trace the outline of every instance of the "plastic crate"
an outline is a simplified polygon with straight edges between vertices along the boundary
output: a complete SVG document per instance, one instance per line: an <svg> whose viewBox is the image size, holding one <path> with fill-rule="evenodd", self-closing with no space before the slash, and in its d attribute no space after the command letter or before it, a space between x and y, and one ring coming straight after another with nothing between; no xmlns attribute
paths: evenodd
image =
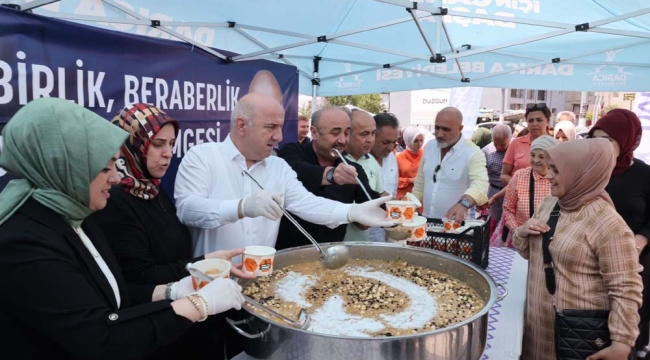
<svg viewBox="0 0 650 360"><path fill-rule="evenodd" d="M450 233L430 231L430 227L443 227L443 223L441 219L437 219L427 218L427 234L426 239L419 241L406 241L406 245L428 248L448 253L459 257L465 260L472 262L485 269L488 265L490 229L490 220L489 216L483 216L478 219L484 221L484 225L471 227L460 233Z"/></svg>

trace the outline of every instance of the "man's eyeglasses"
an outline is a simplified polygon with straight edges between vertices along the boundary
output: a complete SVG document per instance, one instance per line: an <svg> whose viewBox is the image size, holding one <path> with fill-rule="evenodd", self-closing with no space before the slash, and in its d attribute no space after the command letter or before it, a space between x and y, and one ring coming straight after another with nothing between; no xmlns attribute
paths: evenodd
<svg viewBox="0 0 650 360"><path fill-rule="evenodd" d="M433 182L436 183L437 181L437 174L440 170L441 166L440 164L438 165L437 165L434 171L433 178Z"/></svg>
<svg viewBox="0 0 650 360"><path fill-rule="evenodd" d="M547 108L547 104L545 102L541 102L539 103L529 103L526 105L526 109L531 110L541 110Z"/></svg>

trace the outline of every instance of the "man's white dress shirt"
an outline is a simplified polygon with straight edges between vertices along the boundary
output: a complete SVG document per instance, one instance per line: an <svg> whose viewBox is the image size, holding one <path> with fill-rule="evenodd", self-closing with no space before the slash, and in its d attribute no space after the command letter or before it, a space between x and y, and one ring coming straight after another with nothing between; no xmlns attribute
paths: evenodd
<svg viewBox="0 0 650 360"><path fill-rule="evenodd" d="M382 170L384 188L392 197L396 196L398 187L399 175L399 171L397 161L394 152L390 152L388 156L384 157L381 164Z"/></svg>
<svg viewBox="0 0 650 360"><path fill-rule="evenodd" d="M252 245L275 246L280 220L273 221L263 217L238 219L238 206L240 199L248 197L260 191L259 187L248 177L242 173L247 168L245 159L228 136L222 143L206 143L192 147L184 157L179 168L175 183L175 195L177 214L182 223L189 227L193 242L193 255L198 256L218 250L225 250ZM290 166L282 158L271 156L253 165L247 170L267 191L284 194L282 204L287 210L308 221L334 228L348 222L347 215L351 204L345 204L316 196L305 189Z"/></svg>
<svg viewBox="0 0 650 360"><path fill-rule="evenodd" d="M488 180L485 157L479 148L469 140L462 138L448 151L443 160L440 148L435 141L430 143L425 149L413 190L415 196L422 199L423 207L423 216L440 219L444 217L449 209L457 203L464 194L472 197L479 206L487 202ZM436 178L434 183L434 173Z"/></svg>

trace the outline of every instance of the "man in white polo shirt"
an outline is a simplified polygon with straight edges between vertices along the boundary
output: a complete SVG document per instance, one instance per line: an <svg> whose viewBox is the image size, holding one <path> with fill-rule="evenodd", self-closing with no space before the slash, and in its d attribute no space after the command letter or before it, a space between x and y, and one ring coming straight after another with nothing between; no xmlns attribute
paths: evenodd
<svg viewBox="0 0 650 360"><path fill-rule="evenodd" d="M439 112L436 117L434 130L437 147L430 143L425 149L413 190L413 194L423 201L423 215L430 218L445 218L452 219L459 223L467 218L469 209L477 205L482 205L487 202L488 180L485 157L479 148L469 140L462 138L462 114L456 107L446 107Z"/></svg>
<svg viewBox="0 0 650 360"><path fill-rule="evenodd" d="M375 138L376 126L374 118L367 112L357 109L353 109L350 116L351 120L351 131L349 141L345 149L345 157L348 162L355 162L361 165L367 177L371 189L383 195L388 195L384 190L382 175L382 169L374 157L369 154L374 144ZM365 241L369 240L369 234L368 227L355 223L348 224L344 241Z"/></svg>

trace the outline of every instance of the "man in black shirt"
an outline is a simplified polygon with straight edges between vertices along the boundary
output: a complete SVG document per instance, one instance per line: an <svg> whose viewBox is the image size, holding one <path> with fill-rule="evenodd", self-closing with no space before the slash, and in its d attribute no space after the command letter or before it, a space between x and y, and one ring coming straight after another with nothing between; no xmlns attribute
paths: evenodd
<svg viewBox="0 0 650 360"><path fill-rule="evenodd" d="M351 128L349 114L337 107L326 107L313 114L311 127L312 139L311 143L291 143L283 146L278 155L286 161L298 175L298 180L302 182L306 189L316 195L345 203L361 203L368 200L361 187L356 183L356 175L373 198L379 197L378 193L371 190L367 177L361 166L355 163L348 165L342 163L338 156L332 156L331 151L335 149L343 152L348 142ZM342 225L333 229L326 226L313 224L297 218L300 224L319 242L342 242L345 235L346 225ZM281 249L309 244L308 240L284 217L281 222L276 248Z"/></svg>

